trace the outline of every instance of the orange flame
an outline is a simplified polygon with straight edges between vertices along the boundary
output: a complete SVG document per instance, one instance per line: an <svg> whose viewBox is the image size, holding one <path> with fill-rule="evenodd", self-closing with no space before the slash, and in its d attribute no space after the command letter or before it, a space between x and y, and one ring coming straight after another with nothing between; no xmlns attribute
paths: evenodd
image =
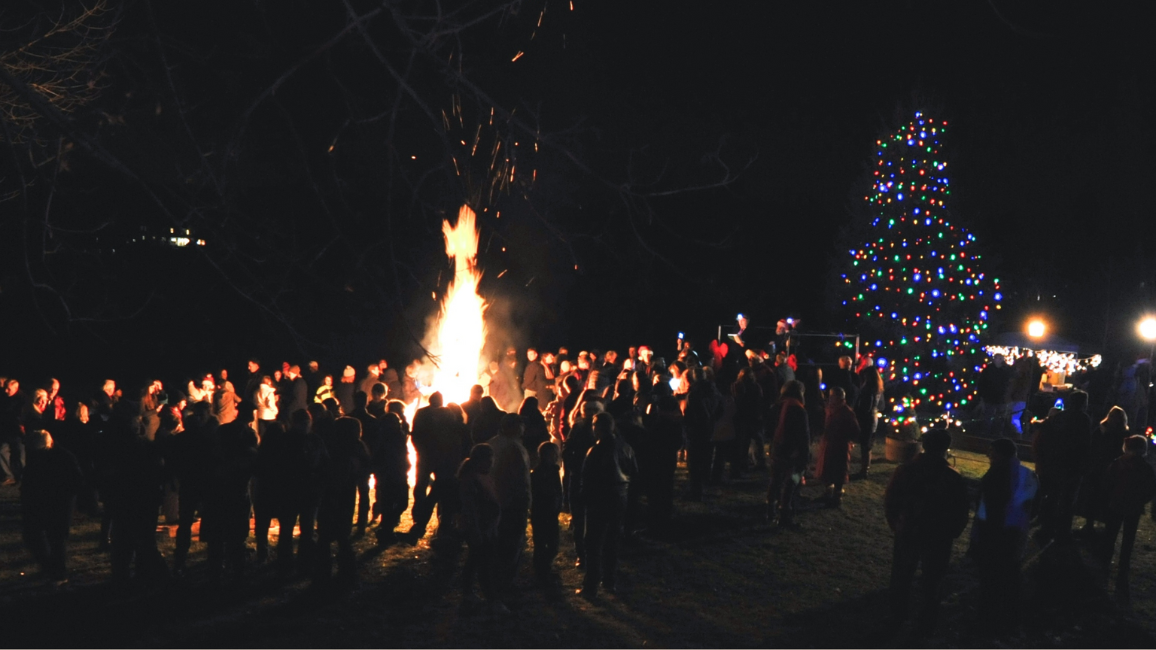
<svg viewBox="0 0 1156 650"><path fill-rule="evenodd" d="M455 227L443 221L443 232L446 243L446 254L454 259L455 273L444 298L436 322L427 339L426 346L431 355L419 375L424 386L423 393L441 392L446 402L462 403L468 399L470 388L477 383L483 365L482 356L487 334L485 315L488 304L476 291L482 275L476 260L479 237L475 213L467 206L461 207Z"/></svg>

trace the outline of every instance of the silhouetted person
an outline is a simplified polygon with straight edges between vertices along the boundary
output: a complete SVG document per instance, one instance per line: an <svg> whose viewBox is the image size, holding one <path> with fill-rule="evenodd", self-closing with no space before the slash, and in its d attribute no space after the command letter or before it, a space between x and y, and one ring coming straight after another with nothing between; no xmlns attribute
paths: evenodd
<svg viewBox="0 0 1156 650"><path fill-rule="evenodd" d="M826 380L828 389L835 387L842 388L845 396L845 401L849 406L856 403L859 391L858 378L852 368L853 362L850 356L840 356L837 361L837 367L829 371L829 375Z"/></svg>
<svg viewBox="0 0 1156 650"><path fill-rule="evenodd" d="M138 407L127 402L118 402L107 423L106 478L102 490L110 517L112 576L114 581L123 584L129 581L134 563L138 577L164 578L168 571L156 543L155 530L161 495L162 471L162 459L156 445L144 438Z"/></svg>
<svg viewBox="0 0 1156 650"><path fill-rule="evenodd" d="M767 520L777 522L779 526L788 527L798 526L794 521L795 497L808 462L810 453L810 431L807 412L804 405L804 384L793 379L784 384L781 393L778 423L772 440L770 485L767 500Z"/></svg>
<svg viewBox="0 0 1156 650"><path fill-rule="evenodd" d="M638 472L637 463L630 445L617 434L613 417L606 413L599 413L593 417L593 426L596 442L590 449L582 466L580 488L586 511L585 543L587 554L583 586L579 593L588 600L596 597L600 586L612 593L616 592L618 549L622 537L629 485Z"/></svg>
<svg viewBox="0 0 1156 650"><path fill-rule="evenodd" d="M821 483L831 488L830 498L834 506L841 505L844 484L849 480L849 470L852 444L860 437L859 424L852 410L847 406L843 388L833 386L830 390L827 406L825 426L818 453L818 461L815 472Z"/></svg>
<svg viewBox="0 0 1156 650"><path fill-rule="evenodd" d="M522 444L523 426L521 417L515 414L506 414L502 419L499 432L489 443L494 452L494 463L491 472L502 513L497 543L497 563L496 574L500 588L508 588L514 580L525 544L525 533L531 500L529 455Z"/></svg>
<svg viewBox="0 0 1156 650"><path fill-rule="evenodd" d="M1103 546L1103 557L1105 564L1110 563L1119 530L1123 529L1116 584L1116 598L1126 606L1130 604L1130 591L1129 578L1132 553L1139 519L1146 504L1156 496L1156 474L1145 459L1148 442L1143 436L1135 435L1126 439L1123 446L1124 454L1109 465L1105 481L1105 509L1106 525Z"/></svg>
<svg viewBox="0 0 1156 650"><path fill-rule="evenodd" d="M583 403L580 412L580 416L564 443L562 453L564 468L564 487L569 498L568 503L571 514L570 528L573 534L577 559L575 565L581 567L585 561L586 554L585 533L586 509L584 504L580 478L587 453L596 441L593 430L592 418L603 410L601 404L596 402Z"/></svg>
<svg viewBox="0 0 1156 650"><path fill-rule="evenodd" d="M361 422L351 417L343 417L336 420L332 434L325 440L329 458L325 473L324 489L318 512L318 537L317 580L326 581L331 577L332 566L331 545L335 541L338 546L337 562L338 566L337 579L348 585L356 583L356 565L350 537L351 524L354 514L358 486L369 469L369 453L361 439Z"/></svg>
<svg viewBox="0 0 1156 650"><path fill-rule="evenodd" d="M977 393L983 405L982 416L984 423L985 431L991 435L1001 435L1007 419L1008 395L1013 373L1012 369L1006 365L1006 360L1003 355L995 354L990 364L986 365L980 373L977 388Z"/></svg>
<svg viewBox="0 0 1156 650"><path fill-rule="evenodd" d="M67 580L67 542L77 495L84 484L84 477L74 455L65 449L55 447L51 434L46 430L28 432L25 437L28 463L25 469L21 486L21 497L24 543L48 579L59 582Z"/></svg>
<svg viewBox="0 0 1156 650"><path fill-rule="evenodd" d="M460 509L459 492L455 475L470 444L465 424L443 406L443 397L438 391L429 396L429 406L418 410L414 417L412 441L417 453L417 475L414 488L414 504L412 510L413 526L401 538L408 543L413 544L424 535L435 506L438 510L439 534L451 532L453 518Z"/></svg>
<svg viewBox="0 0 1156 650"><path fill-rule="evenodd" d="M980 576L981 597L980 602L981 620L1003 632L1018 621L1021 580L1021 564L1030 518L1030 510L1038 488L1035 474L1019 462L1015 443L1010 438L993 441L989 453L990 467L981 480L980 504L976 514L974 543Z"/></svg>
<svg viewBox="0 0 1156 650"><path fill-rule="evenodd" d="M174 570L178 576L185 574L187 556L191 546L192 526L198 515L204 517L215 463L214 452L216 430L219 425L211 416L208 404L200 403L194 406L193 415L184 424L184 430L173 438L169 444L166 458L167 464L178 480L178 525L174 555Z"/></svg>
<svg viewBox="0 0 1156 650"><path fill-rule="evenodd" d="M372 456L372 451L378 446L381 433L379 420L367 411L368 397L366 392L359 390L354 393L353 402L355 408L348 414L359 421L362 426L362 439L371 455L371 461L364 478L358 486L357 531L358 536L363 535L367 527L373 523L376 518L376 513L370 517L369 479L373 469Z"/></svg>
<svg viewBox="0 0 1156 650"><path fill-rule="evenodd" d="M496 560L496 550L501 514L501 509L490 472L493 465L493 451L488 444L479 444L472 448L467 459L463 460L455 477L455 483L459 488L458 499L462 505L462 528L469 550L462 576L464 602L477 601L473 591L473 581L477 578L487 602L494 613L508 613L508 609L498 598L495 576Z"/></svg>
<svg viewBox="0 0 1156 650"><path fill-rule="evenodd" d="M1089 456L1081 486L1078 491L1077 514L1085 518L1085 522L1081 532L1090 537L1094 532L1094 521L1106 522L1106 514L1104 510L1106 499L1104 483L1108 468L1123 452L1124 442L1129 435L1129 430L1126 411L1115 405L1090 435Z"/></svg>
<svg viewBox="0 0 1156 650"><path fill-rule="evenodd" d="M861 383L858 397L854 406L854 411L860 427L860 434L858 442L860 446L860 468L857 476L861 478L867 478L871 461L871 453L874 443L881 411L884 403L884 388L883 381L878 369L873 364L859 371Z"/></svg>
<svg viewBox="0 0 1156 650"><path fill-rule="evenodd" d="M237 420L216 428L212 464L205 499L205 507L201 525L201 537L207 544L207 569L210 580L220 577L226 565L232 569L235 579L239 581L244 575L247 551L245 544L249 534L249 518L251 507L249 489L257 457L257 437L246 421Z"/></svg>
<svg viewBox="0 0 1156 650"><path fill-rule="evenodd" d="M560 535L559 520L562 504L562 485L558 463L560 454L557 445L548 441L541 443L538 449L538 462L531 472L531 522L534 548L533 563L536 576L541 582L549 578L554 559L558 555Z"/></svg>
<svg viewBox="0 0 1156 650"><path fill-rule="evenodd" d="M343 414L347 414L351 413L354 407L353 400L353 396L356 389L356 372L352 367L347 365L343 370L343 374L340 380L334 387L335 396L341 408Z"/></svg>
<svg viewBox="0 0 1156 650"><path fill-rule="evenodd" d="M261 441L257 457L257 492L260 498L267 500L266 507L279 524L276 565L279 572L286 573L294 568L293 531L295 526L300 525L296 567L301 571L307 571L314 557L316 516L323 489L328 455L324 442L311 431L312 421L308 411L300 410L292 414L288 429L270 427L270 433ZM259 554L264 535L257 532Z"/></svg>
<svg viewBox="0 0 1156 650"><path fill-rule="evenodd" d="M469 399L460 405L463 411L466 423L471 436L471 441L473 438L473 430L475 426L480 418L482 407L481 402L484 396L485 390L483 386L476 384L471 387Z"/></svg>
<svg viewBox="0 0 1156 650"><path fill-rule="evenodd" d="M531 464L537 464L537 449L544 442L551 441L551 436L546 422L539 407L538 397L530 396L524 399L518 411L518 415L522 418L524 429L522 442L530 457Z"/></svg>
<svg viewBox="0 0 1156 650"><path fill-rule="evenodd" d="M671 393L670 384L660 381L653 389L644 419L647 442L646 449L648 460L645 466L639 465L640 472L649 475L642 477L648 488L647 492L650 520L657 529L669 526L673 516L674 478L677 467L678 453L684 443L683 419L678 400Z"/></svg>
<svg viewBox="0 0 1156 650"><path fill-rule="evenodd" d="M408 430L404 420L404 403L392 399L388 404L388 410L379 418L380 434L371 452L372 471L375 477L375 515L381 519L376 535L379 544L388 545L396 541L395 530L409 504L408 474L410 467L407 444Z"/></svg>
<svg viewBox="0 0 1156 650"><path fill-rule="evenodd" d="M499 407L498 403L492 396L486 396L481 399L477 420L470 427L471 436L474 444L480 444L488 441L498 434L502 420L505 414Z"/></svg>
<svg viewBox="0 0 1156 650"><path fill-rule="evenodd" d="M898 468L893 475L885 494L885 512L888 523L895 535L895 542L890 587L891 613L889 624L897 628L907 617L911 586L917 567L922 569L921 585L923 593L918 619L919 632L926 633L933 629L940 605L939 584L946 573L950 560L953 540L959 536L967 525L969 509L966 480L948 465L945 457L951 442L949 432L935 429L922 437L923 451L916 459Z"/></svg>
<svg viewBox="0 0 1156 650"><path fill-rule="evenodd" d="M1049 416L1037 431L1033 444L1041 492L1039 541L1041 545L1052 539L1061 542L1071 542L1075 496L1089 459L1090 441L1092 422L1086 412L1088 394L1076 389L1069 396L1064 410L1053 416Z"/></svg>
<svg viewBox="0 0 1156 650"><path fill-rule="evenodd" d="M687 464L690 487L688 496L692 499L701 499L704 485L709 479L710 469L711 443L716 423L723 415L722 397L717 389L714 380L713 370L709 368L691 368L689 372L692 379L686 400L684 419L687 443Z"/></svg>

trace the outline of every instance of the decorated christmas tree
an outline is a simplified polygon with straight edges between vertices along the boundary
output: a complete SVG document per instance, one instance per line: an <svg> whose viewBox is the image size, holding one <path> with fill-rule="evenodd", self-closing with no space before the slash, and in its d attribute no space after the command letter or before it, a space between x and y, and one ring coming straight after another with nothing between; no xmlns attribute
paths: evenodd
<svg viewBox="0 0 1156 650"><path fill-rule="evenodd" d="M985 273L975 247L975 236L951 221L949 173L942 144L948 125L917 112L911 121L876 142L871 191L864 197L868 208L862 223L852 225L857 237L841 276L843 305L859 324L865 353L872 355L886 382L892 421L909 419L913 410L933 417L967 408L974 402L976 378L985 358L981 343L989 319L1001 300L999 280Z"/></svg>

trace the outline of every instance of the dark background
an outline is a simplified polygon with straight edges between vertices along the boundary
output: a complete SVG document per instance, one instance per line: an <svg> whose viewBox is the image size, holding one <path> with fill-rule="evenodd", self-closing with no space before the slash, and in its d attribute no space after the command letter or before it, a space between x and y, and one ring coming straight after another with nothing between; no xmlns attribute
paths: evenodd
<svg viewBox="0 0 1156 650"><path fill-rule="evenodd" d="M643 341L666 349L681 329L703 348L717 326L742 311L763 325L793 314L812 332L848 329L826 289L840 236L861 213L873 140L916 108L948 121L952 221L972 228L1007 297L1000 329L1018 330L1027 315L1043 314L1057 333L1092 350L1122 356L1140 352L1133 325L1153 304L1153 262L1153 48L1139 6L1067 8L1044 2L931 3L596 2L448 3L439 21L434 3L308 2L151 3L135 0L113 5L93 21L108 34L81 70L101 91L90 101L55 117L44 110L25 138L2 137L0 224L0 373L29 377L52 373L77 380L210 370L257 355L269 360L319 358L330 368L387 355L396 366L419 353L424 324L448 278L439 224L465 200L480 211L484 292L492 302L493 344L620 348ZM60 5L22 0L1 14L4 53L40 34ZM188 227L207 246L178 249L133 239L165 235ZM503 143L496 168L489 155L495 141ZM349 11L368 18L350 29Z"/></svg>

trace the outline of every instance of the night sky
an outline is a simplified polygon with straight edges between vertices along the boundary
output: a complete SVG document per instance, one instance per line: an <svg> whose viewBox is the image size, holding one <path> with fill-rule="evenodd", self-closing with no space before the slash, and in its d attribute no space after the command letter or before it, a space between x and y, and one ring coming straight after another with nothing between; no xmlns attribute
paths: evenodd
<svg viewBox="0 0 1156 650"><path fill-rule="evenodd" d="M386 11L364 20L364 38L337 2L150 4L137 0L107 12L117 23L92 64L103 92L60 122L41 120L36 128L46 150L71 141L65 164L31 165L20 146L0 164L5 257L0 288L9 365L22 369L67 358L144 373L146 363L230 362L250 354L320 357L335 364L362 355L410 356L448 267L441 256L440 221L465 199L481 211L484 281L504 342L581 347L671 342L680 329L701 341L740 310L766 325L790 313L816 331L848 328L826 292L839 232L861 215L873 140L899 124L901 111L920 110L947 120L953 221L971 227L1008 296L1001 329L1017 329L1026 314L1044 313L1059 333L1094 350L1130 352L1136 316L1153 305L1155 226L1147 198L1153 184L1153 46L1138 7L1065 9L1049 3L603 3L551 0L485 16L485 3L462 10L478 21L418 53ZM125 241L187 227L209 242L201 251L132 247ZM38 27L22 19L51 13L52 2L27 2L4 16L4 52ZM518 152L516 181L494 191L488 152L496 139ZM405 3L414 32L428 29L433 3ZM53 254L43 255L45 213L51 214ZM373 2L350 2L358 16L378 9Z"/></svg>

